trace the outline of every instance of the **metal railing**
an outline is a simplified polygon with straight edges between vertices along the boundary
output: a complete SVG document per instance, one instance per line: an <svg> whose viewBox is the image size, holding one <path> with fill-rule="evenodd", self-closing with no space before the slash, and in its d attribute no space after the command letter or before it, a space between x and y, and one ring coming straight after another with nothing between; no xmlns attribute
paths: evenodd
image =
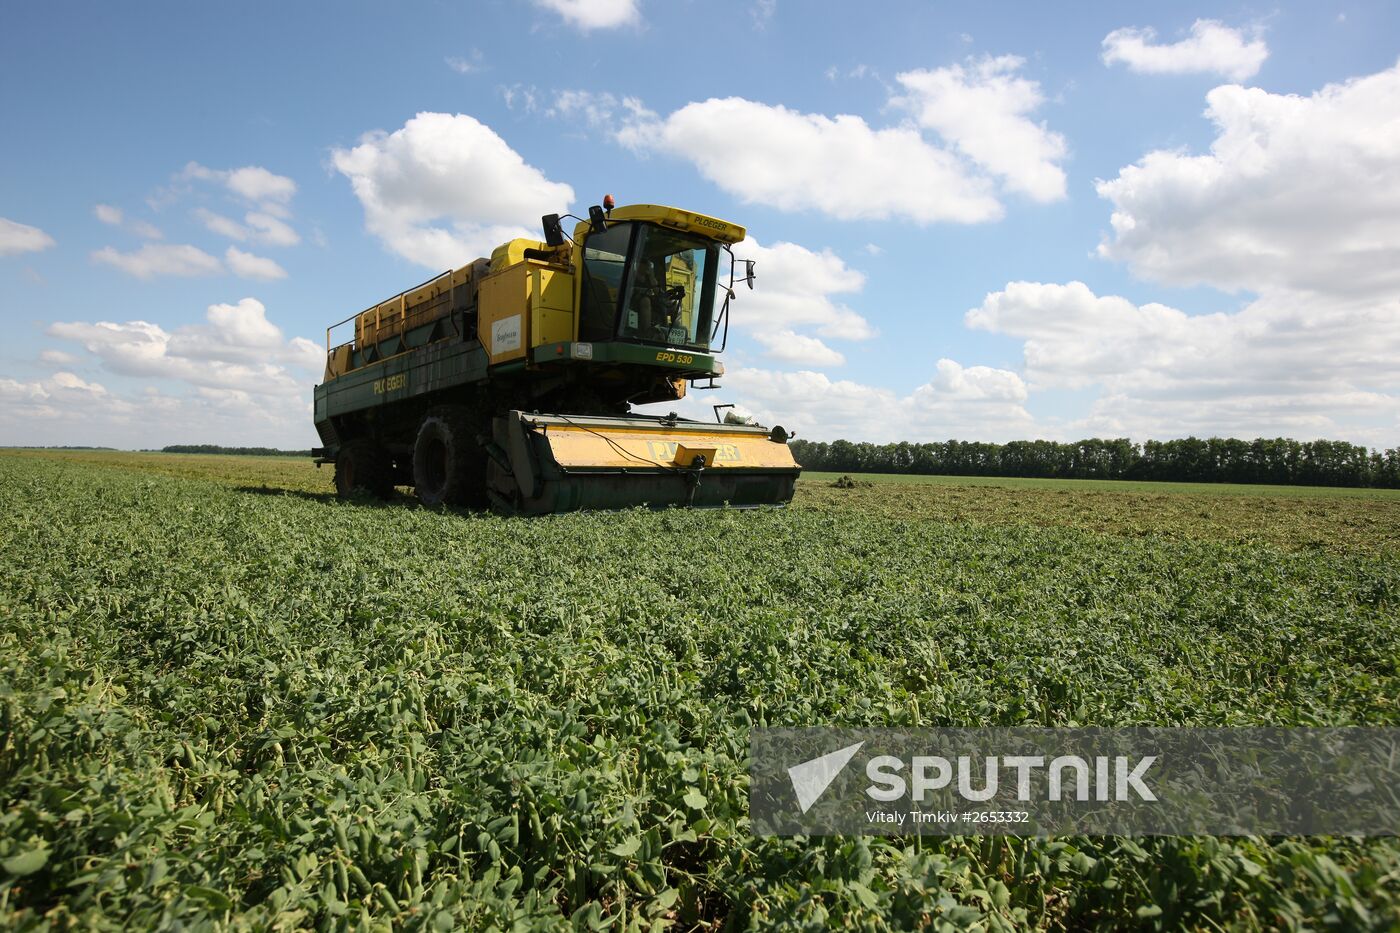
<svg viewBox="0 0 1400 933"><path fill-rule="evenodd" d="M365 309L329 326L326 332L326 348L328 359L333 350L354 343L354 339L332 346L332 332L337 328L349 323L357 321L365 314L372 310L376 312L375 323L376 337L380 329L383 307L395 300L399 300L399 317L407 330L407 314L406 297L409 293L423 288L453 274L454 270L449 269L445 272L434 276L417 285L412 286L393 296L380 302L373 304Z"/></svg>

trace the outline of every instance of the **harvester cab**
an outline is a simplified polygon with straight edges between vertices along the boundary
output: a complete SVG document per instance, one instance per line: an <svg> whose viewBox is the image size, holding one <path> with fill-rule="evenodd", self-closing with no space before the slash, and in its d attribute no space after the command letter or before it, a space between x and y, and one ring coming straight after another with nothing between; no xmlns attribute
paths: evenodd
<svg viewBox="0 0 1400 933"><path fill-rule="evenodd" d="M706 353L723 350L719 326L724 319L732 289L733 259L729 244L743 238L744 230L707 217L716 227L702 227L700 218L684 212L644 205L625 209L611 217L603 230L584 224L578 229L583 286L581 292L581 336L596 341L621 341ZM729 254L730 285L717 282L722 250ZM716 312L716 296L723 291L725 299Z"/></svg>
<svg viewBox="0 0 1400 933"><path fill-rule="evenodd" d="M424 502L493 506L502 511L533 513L640 505L736 506L786 503L799 473L782 430L632 413L631 406L682 399L691 385L723 375L716 356L727 343L729 307L738 273L753 288L753 264L736 261L730 247L746 237L742 226L677 208L643 204L615 208L608 197L567 235L559 214L542 217L544 240L513 239L491 254L356 315L353 341L329 347L326 380L316 391L316 421L323 440L322 460L336 463L338 489L346 494L358 487L383 495L396 484L412 484Z"/></svg>

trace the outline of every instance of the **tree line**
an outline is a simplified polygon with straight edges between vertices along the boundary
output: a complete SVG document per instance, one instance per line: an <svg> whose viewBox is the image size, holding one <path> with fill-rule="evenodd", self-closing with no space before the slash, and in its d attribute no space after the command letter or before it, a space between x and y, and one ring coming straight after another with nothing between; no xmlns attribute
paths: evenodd
<svg viewBox="0 0 1400 933"><path fill-rule="evenodd" d="M1111 479L1400 488L1400 448L1377 451L1343 441L1320 440L1305 442L1286 439L1189 438L1138 443L1125 438L1083 440L1067 443L1039 440L1010 442L1003 444L950 440L945 442L876 444L846 441L818 442L797 439L790 442L794 456L805 469L830 472L992 476L1079 479Z"/></svg>
<svg viewBox="0 0 1400 933"><path fill-rule="evenodd" d="M171 445L161 448L160 452L167 453L192 454L208 454L254 456L310 456L310 450L284 450L262 447L231 447L208 444L189 444L185 445Z"/></svg>

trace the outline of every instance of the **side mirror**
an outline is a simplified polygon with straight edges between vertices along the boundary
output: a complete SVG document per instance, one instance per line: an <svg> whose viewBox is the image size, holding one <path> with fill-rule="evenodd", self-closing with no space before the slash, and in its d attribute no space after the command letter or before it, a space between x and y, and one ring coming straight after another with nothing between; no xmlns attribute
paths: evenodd
<svg viewBox="0 0 1400 933"><path fill-rule="evenodd" d="M559 214L550 214L542 216L542 223L545 241L550 247L558 247L564 245L565 239Z"/></svg>
<svg viewBox="0 0 1400 933"><path fill-rule="evenodd" d="M589 207L589 219L591 232L596 233L603 233L606 229L606 220L603 208L597 205Z"/></svg>
<svg viewBox="0 0 1400 933"><path fill-rule="evenodd" d="M747 286L751 291L754 287L754 280L755 276L754 271L755 261L751 260L745 260L746 272L745 279Z"/></svg>

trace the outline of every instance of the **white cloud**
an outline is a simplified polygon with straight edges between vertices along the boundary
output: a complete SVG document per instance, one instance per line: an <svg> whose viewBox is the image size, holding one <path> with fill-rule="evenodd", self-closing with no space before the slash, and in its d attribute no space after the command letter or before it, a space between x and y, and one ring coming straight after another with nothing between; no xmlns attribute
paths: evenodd
<svg viewBox="0 0 1400 933"><path fill-rule="evenodd" d="M553 94L553 104L545 111L545 116L580 118L594 129L615 130L624 129L640 121L653 120L656 115L645 107L639 98L628 96L620 98L608 92L594 92L576 89L566 89Z"/></svg>
<svg viewBox="0 0 1400 933"><path fill-rule="evenodd" d="M333 150L332 165L348 178L365 211L366 228L397 254L433 269L458 267L514 236L538 236L538 230L523 225L544 214L563 211L575 196L569 185L552 181L526 161L489 127L464 114L420 113L391 134L378 131L366 134L355 148Z"/></svg>
<svg viewBox="0 0 1400 933"><path fill-rule="evenodd" d="M480 49L474 47L467 56L450 56L445 59L445 63L454 71L460 74L470 74L485 70L484 56Z"/></svg>
<svg viewBox="0 0 1400 933"><path fill-rule="evenodd" d="M316 443L309 404L284 398L269 406L267 399L234 388L192 389L181 395L168 394L148 385L144 391L124 393L95 382L86 382L69 372L58 372L45 379L24 383L0 376L0 444L47 445L74 444L153 448L175 443L214 443L235 446L275 446L288 449L305 448Z"/></svg>
<svg viewBox="0 0 1400 933"><path fill-rule="evenodd" d="M613 28L640 23L640 14L636 0L535 0L537 5L555 12L570 24L584 31Z"/></svg>
<svg viewBox="0 0 1400 933"><path fill-rule="evenodd" d="M944 220L969 223L997 219L1003 211L986 180L969 174L956 156L930 144L912 127L873 129L860 116L808 114L733 97L688 104L663 119L642 121L619 130L617 139L634 150L665 152L691 161L705 178L747 203L761 203L789 211L818 210L843 219L880 219L902 216L922 223Z"/></svg>
<svg viewBox="0 0 1400 933"><path fill-rule="evenodd" d="M998 219L1003 215L993 178L1005 189L1044 203L1065 198L1066 176L1059 164L1066 156L1065 138L1031 117L1045 101L1039 83L1019 74L1025 61L1014 56L987 57L939 69L906 71L897 76L902 92L889 98L888 105L913 117L895 126L874 128L859 116L806 113L736 97L693 102L661 118L633 98L619 99L605 92L562 91L547 115L580 117L593 127L611 128L617 141L639 153L660 152L691 161L703 177L747 203L759 203L787 211L820 211L841 219L907 218L919 223L944 221L974 223ZM851 78L875 73L864 64L849 70ZM834 80L842 74L835 67L826 73Z"/></svg>
<svg viewBox="0 0 1400 933"><path fill-rule="evenodd" d="M539 92L536 87L518 83L508 86L498 86L498 90L507 108L514 111L518 106L525 113L535 113L538 109L538 98Z"/></svg>
<svg viewBox="0 0 1400 933"><path fill-rule="evenodd" d="M875 68L865 63L861 63L843 70L837 65L829 66L824 73L828 80L834 82L843 78L859 80L868 77L882 80Z"/></svg>
<svg viewBox="0 0 1400 933"><path fill-rule="evenodd" d="M147 239L159 239L163 238L163 234L161 230L150 223L146 221L137 219L129 219L127 222L127 229L138 236Z"/></svg>
<svg viewBox="0 0 1400 933"><path fill-rule="evenodd" d="M292 337L279 356L287 364L317 375L318 379L324 373L327 357L326 349L323 345L302 337Z"/></svg>
<svg viewBox="0 0 1400 933"><path fill-rule="evenodd" d="M1256 74L1269 54L1266 43L1256 36L1247 42L1241 30L1229 27L1216 20L1199 19L1192 25L1189 37L1168 45L1153 44L1157 34L1150 28L1124 28L1113 31L1103 39L1103 61L1107 65L1122 61L1130 70L1142 73L1161 74L1214 73L1238 82Z"/></svg>
<svg viewBox="0 0 1400 933"><path fill-rule="evenodd" d="M1328 436L1393 447L1400 396L1400 243L1400 71L1400 67L1323 88L1310 96L1282 95L1228 84L1210 91L1206 113L1217 129L1209 154L1155 150L1097 188L1113 204L1112 237L1098 247L1101 257L1127 262L1141 276L1174 285L1205 285L1254 295L1241 309L1191 315L1165 305L1097 295L1084 284L1011 283L966 314L967 325L1023 340L1026 377L1033 389L1097 389L1099 396L1075 428L1085 434L1128 434L1140 438L1196 434Z"/></svg>
<svg viewBox="0 0 1400 933"><path fill-rule="evenodd" d="M1190 314L1169 305L1098 294L1082 283L1011 282L966 314L966 325L1021 341L1025 363L1018 371L940 361L925 384L907 393L835 378L823 373L738 364L725 379L726 401L740 402L767 423L781 422L817 439L922 440L951 436L997 440L1032 436L1096 436L1169 437L1185 435L1335 437L1394 447L1400 393L1400 171L1400 71L1399 67L1300 96L1221 86L1207 96L1218 135L1208 154L1153 152L1098 188L1113 205L1113 237L1099 252L1159 281L1256 292L1240 309L1231 301L1215 314ZM805 345L798 337L828 337L808 310L815 302L779 279L772 310L754 315L774 263L759 261L759 293L740 289L734 320L752 342L811 368L833 366L834 340ZM1032 392L1093 397L1075 416L1037 423L1025 409ZM826 271L845 287L816 289L832 308L862 285L857 272L844 279L828 261ZM820 255L803 250L800 256L820 270ZM798 289L813 278L808 270L792 277Z"/></svg>
<svg viewBox="0 0 1400 933"><path fill-rule="evenodd" d="M845 364L845 356L829 347L818 338L797 333L789 329L769 331L765 330L754 333L754 338L767 348L766 355L780 361L813 366L837 366Z"/></svg>
<svg viewBox="0 0 1400 933"><path fill-rule="evenodd" d="M41 229L0 217L0 256L15 255L20 253L41 251L55 245L54 239Z"/></svg>
<svg viewBox="0 0 1400 933"><path fill-rule="evenodd" d="M199 208L194 211L194 216L202 222L207 229L216 234L240 241L246 240L250 235L249 229L236 221L228 217L203 208Z"/></svg>
<svg viewBox="0 0 1400 933"><path fill-rule="evenodd" d="M756 368L739 368L724 376L724 399L736 402L766 425L780 424L808 439L884 442L957 439L1001 441L1026 437L1036 432L1034 421L1023 405L1027 392L1016 373L981 366L965 367L950 359L939 359L930 380L906 394L849 380L833 380L818 371L781 372Z"/></svg>
<svg viewBox="0 0 1400 933"><path fill-rule="evenodd" d="M89 352L97 355L105 367L119 374L143 376L160 375L156 370L164 358L169 334L156 325L141 321L118 323L102 321L97 323L77 322L55 322L46 331L50 336L78 342Z"/></svg>
<svg viewBox="0 0 1400 933"><path fill-rule="evenodd" d="M267 320L264 304L250 297L233 304L214 304L206 310L206 324L181 326L172 332L146 321L110 322L56 322L47 329L47 335L79 343L113 373L146 379L162 378L214 390L235 390L253 396L293 396L306 393L312 383L308 374L321 375L325 354L317 345L303 338L284 339L282 330Z"/></svg>
<svg viewBox="0 0 1400 933"><path fill-rule="evenodd" d="M755 289L751 291L741 283L735 288L736 298L731 308L732 326L754 333L779 333L809 327L824 337L847 340L862 340L873 336L875 331L867 320L840 301L840 296L857 293L864 287L865 277L830 250L815 252L794 243L779 242L767 247L750 238L734 247L736 257L755 261Z"/></svg>
<svg viewBox="0 0 1400 933"><path fill-rule="evenodd" d="M209 305L202 322L169 330L147 321L56 322L47 329L47 335L81 345L116 381L133 380L141 387L134 390L86 380L65 369L31 383L0 376L0 444L101 444L123 447L157 447L178 442L304 448L316 443L310 401L310 387L322 374L326 356L321 345L301 337L286 339L281 329L267 319L265 305L251 297L234 303ZM63 351L49 350L40 359L58 366L72 366L79 358Z"/></svg>
<svg viewBox="0 0 1400 933"><path fill-rule="evenodd" d="M1019 375L1013 372L985 366L964 367L954 361L945 358L938 361L935 375L928 383L916 390L915 395L940 401L1008 403L1023 403L1028 397L1027 388Z"/></svg>
<svg viewBox="0 0 1400 933"><path fill-rule="evenodd" d="M200 207L193 214L212 232L239 241L252 240L276 246L291 246L300 242L300 237L293 228L277 217L258 211L251 211L246 214L244 225L228 217Z"/></svg>
<svg viewBox="0 0 1400 933"><path fill-rule="evenodd" d="M127 218L122 210L114 206L105 204L96 204L94 208L94 215L100 222L112 226L124 227L136 235L146 239L159 239L163 238L163 233L151 223L140 219Z"/></svg>
<svg viewBox="0 0 1400 933"><path fill-rule="evenodd" d="M248 201L260 204L267 210L269 205L287 205L296 193L297 187L294 181L289 177L278 175L261 166L247 166L230 170L211 169L196 162L189 162L181 175L185 178L212 181L223 185L232 193Z"/></svg>
<svg viewBox="0 0 1400 933"><path fill-rule="evenodd" d="M1400 286L1400 70L1400 66L1373 75L1327 86L1310 96L1280 95L1231 85L1218 87L1207 94L1207 114L1218 130L1209 155L1156 150L1097 186L1099 194L1113 203L1113 238L1098 248L1101 256L1129 262L1136 273L1170 284L1205 284L1228 290L1311 290L1337 295L1356 294L1393 295Z"/></svg>
<svg viewBox="0 0 1400 933"><path fill-rule="evenodd" d="M199 358L217 358L230 353L239 358L246 355L244 351L251 351L259 357L276 348L282 342L282 331L267 319L265 306L256 299L244 298L236 304L219 303L209 306L206 313L208 324L206 329L186 328L178 331L171 337L175 354Z"/></svg>
<svg viewBox="0 0 1400 933"><path fill-rule="evenodd" d="M87 382L72 373L60 371L53 374L50 381L51 385L58 389L76 391L93 395L105 395L107 390L100 384Z"/></svg>
<svg viewBox="0 0 1400 933"><path fill-rule="evenodd" d="M1157 303L1138 305L1118 296L1097 296L1085 285L1014 282L965 315L968 326L1024 340L1025 373L1032 389L1099 387L1102 393L1083 425L1087 433L1126 433L1139 438L1178 436L1194 432L1240 436L1363 436L1367 427L1392 418L1400 398L1400 378L1392 364L1400 354L1400 298L1380 302L1278 292L1261 298L1238 312L1192 315Z"/></svg>
<svg viewBox="0 0 1400 933"><path fill-rule="evenodd" d="M218 274L224 270L221 262L215 257L191 245L185 244L148 244L133 252L123 253L112 247L106 247L92 253L92 260L115 267L138 278L147 279L164 276L189 277Z"/></svg>
<svg viewBox="0 0 1400 933"><path fill-rule="evenodd" d="M943 68L903 72L895 76L906 93L890 102L911 111L921 127L934 130L977 166L1003 180L1006 187L1043 203L1065 198L1067 178L1057 163L1067 155L1064 137L1028 117L1045 102L1039 83L1016 74L1026 62L1019 57L1006 55Z"/></svg>
<svg viewBox="0 0 1400 933"><path fill-rule="evenodd" d="M211 232L239 241L251 240L275 246L292 246L300 242L300 235L286 222L292 218L290 203L297 191L296 183L289 177L278 175L261 166L250 166L229 170L212 169L195 162L189 162L176 181L195 179L223 185L234 198L252 208L245 213L242 223L203 207L195 209L194 214Z"/></svg>
<svg viewBox="0 0 1400 933"><path fill-rule="evenodd" d="M251 201L286 204L294 195L297 189L293 180L285 176L277 175L262 167L256 166L248 166L229 171L226 175L225 182L231 191Z"/></svg>
<svg viewBox="0 0 1400 933"><path fill-rule="evenodd" d="M30 382L20 382L11 378L0 377L0 426L6 426L7 422L21 427L34 423L42 424L53 419L78 415L93 420L128 414L132 408L130 404L111 395L102 384L86 381L71 372L59 371L46 378ZM21 437L5 439L23 441Z"/></svg>
<svg viewBox="0 0 1400 933"><path fill-rule="evenodd" d="M41 382L22 383L9 377L0 377L0 402L6 403L0 411L16 403L40 401L48 395Z"/></svg>
<svg viewBox="0 0 1400 933"><path fill-rule="evenodd" d="M288 273L272 259L251 254L230 246L225 253L225 259L229 268L235 275L245 278L265 280L275 280L285 278Z"/></svg>
<svg viewBox="0 0 1400 933"><path fill-rule="evenodd" d="M245 220L252 232L252 237L259 241L274 245L285 246L295 245L300 242L300 238L293 228L275 216L261 212L250 212L245 215Z"/></svg>

